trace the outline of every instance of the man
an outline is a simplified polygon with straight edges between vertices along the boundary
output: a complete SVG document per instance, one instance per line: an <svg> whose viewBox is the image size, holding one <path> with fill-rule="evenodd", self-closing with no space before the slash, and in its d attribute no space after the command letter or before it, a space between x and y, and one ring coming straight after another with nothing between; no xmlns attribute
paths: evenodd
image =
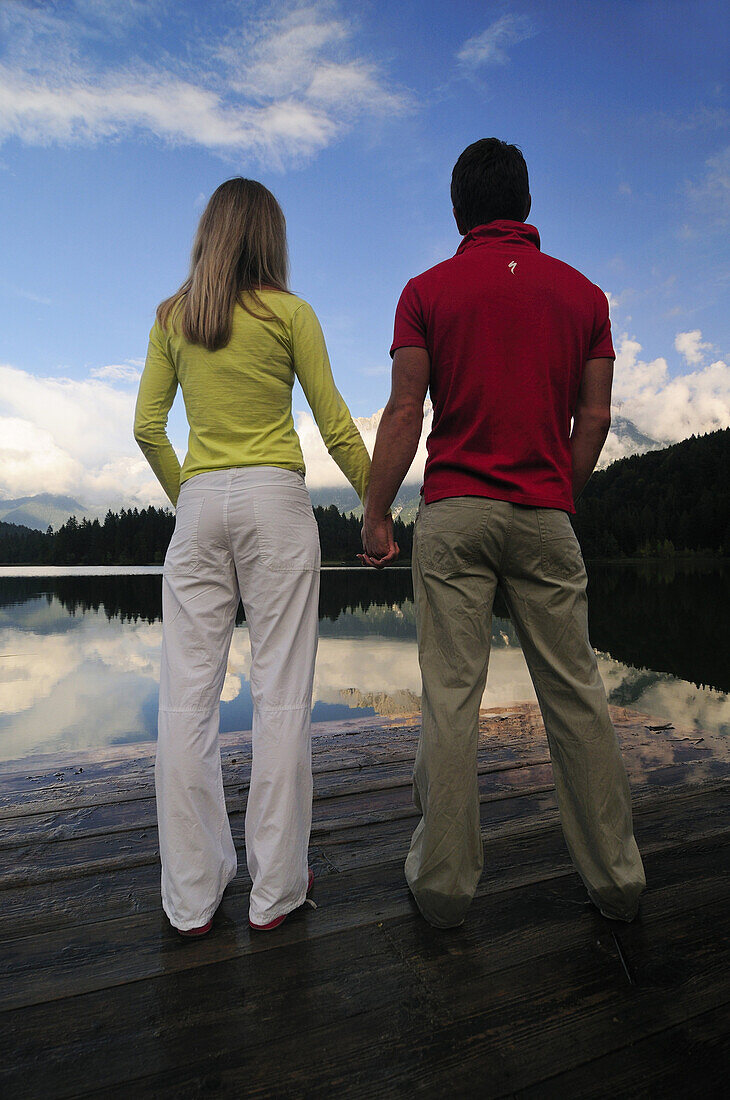
<svg viewBox="0 0 730 1100"><path fill-rule="evenodd" d="M455 256L409 281L400 299L395 321L392 392L378 429L363 527L364 561L381 567L397 556L389 508L414 456L421 431L424 399L429 388L434 411L413 553L413 573L422 682L422 729L414 773L414 798L421 815L406 862L406 879L423 916L436 927L451 927L462 923L483 867L477 776L478 715L487 673L493 600L498 585L506 600L530 670L546 728L565 840L591 899L607 918L633 920L646 878L633 834L628 783L587 629L586 572L568 515L594 468L609 429L613 356L606 296L575 269L540 252L538 230L525 223L531 204L526 164L518 148L490 137L468 146L454 166L451 189L455 220L463 239Z"/></svg>

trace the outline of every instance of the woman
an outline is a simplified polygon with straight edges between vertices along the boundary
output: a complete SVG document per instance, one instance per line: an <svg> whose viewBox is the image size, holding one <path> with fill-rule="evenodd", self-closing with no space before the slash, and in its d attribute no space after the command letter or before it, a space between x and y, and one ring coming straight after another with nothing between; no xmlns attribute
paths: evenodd
<svg viewBox="0 0 730 1100"><path fill-rule="evenodd" d="M245 822L247 861L252 880L249 917L252 929L270 930L303 902L313 879L307 865L312 797L310 726L312 684L317 638L320 551L318 533L304 479L304 464L291 410L293 381L298 377L330 453L363 500L369 471L369 457L333 379L322 332L311 306L287 290L286 220L274 196L260 182L234 177L216 189L202 216L193 247L190 275L177 292L159 305L137 400L134 435L176 510L175 530L165 560L163 583L163 628L157 757L155 773L162 873L162 905L173 926L185 936L207 933L225 888L236 874L236 855L225 805L218 738L220 698L239 597L245 606L251 645L250 685L253 702L253 762ZM180 384L190 429L188 450L182 469L166 434L166 418Z"/></svg>

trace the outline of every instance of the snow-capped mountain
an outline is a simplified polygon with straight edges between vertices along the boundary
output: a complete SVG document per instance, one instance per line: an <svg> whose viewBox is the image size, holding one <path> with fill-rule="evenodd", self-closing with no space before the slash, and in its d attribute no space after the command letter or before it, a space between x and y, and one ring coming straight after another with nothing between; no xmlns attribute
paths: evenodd
<svg viewBox="0 0 730 1100"><path fill-rule="evenodd" d="M659 449L669 445L669 441L662 442L652 438L641 432L634 422L623 416L614 409L612 413L612 422L609 434L598 462L598 467L602 468L617 460L631 455Z"/></svg>

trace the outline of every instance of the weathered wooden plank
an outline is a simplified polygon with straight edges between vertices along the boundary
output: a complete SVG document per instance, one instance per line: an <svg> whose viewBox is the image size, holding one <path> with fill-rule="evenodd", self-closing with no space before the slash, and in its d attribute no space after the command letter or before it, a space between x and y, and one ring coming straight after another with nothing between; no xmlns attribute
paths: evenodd
<svg viewBox="0 0 730 1100"><path fill-rule="evenodd" d="M156 862L158 858L156 828L153 824L145 828L133 828L123 832L104 832L97 836L52 840L34 840L21 847L0 853L0 884L7 888L57 880L72 875L106 874L118 869L137 867ZM375 812L370 798L345 799L346 813L342 813L343 802L336 799L315 802L312 843L325 849L333 867L344 867L356 848L364 850L394 837L398 838L410 832L417 813L411 804L409 793L405 790L399 793L400 805ZM542 788L503 792L486 790L482 795L482 823L500 831L530 827L530 817L539 825L557 820L555 796L550 784ZM234 838L240 847L243 843L243 816L234 812L231 816ZM645 798L663 798L656 788L646 787L634 790L634 800L637 805ZM340 844L347 847L346 863L340 861L335 850ZM693 789L673 794L675 802ZM720 780L720 789L727 789L727 783ZM705 790L702 784L697 784L697 791Z"/></svg>
<svg viewBox="0 0 730 1100"><path fill-rule="evenodd" d="M670 790L647 786L634 789L632 802L637 835L642 844L661 835L684 839L695 833L725 831L728 827L728 781L723 779ZM352 829L341 828L331 834L322 831L317 838L329 862L339 870L376 861L380 858L394 858L398 851L405 853L404 838L410 838L414 819L389 822L378 822ZM560 820L553 790L537 795L525 795L520 800L508 799L481 803L482 834L485 841L504 836L531 836L548 829L554 829Z"/></svg>
<svg viewBox="0 0 730 1100"><path fill-rule="evenodd" d="M72 805L47 807L43 802L0 819L0 850L24 845L34 838L58 840L156 825L156 808L153 788L143 792L138 789L112 799L105 792L106 786L98 786L84 797L76 797ZM398 791L398 798L409 802L412 786L412 761L402 764L386 764L334 770L317 770L314 774L314 801L349 798L364 794L373 795L372 805L390 801L387 792ZM478 776L491 776L493 789L503 791L541 783L551 783L552 772L549 758L538 757L532 760L478 763ZM241 769L237 780L230 778L224 785L230 814L244 812L250 777L250 766Z"/></svg>
<svg viewBox="0 0 730 1100"><path fill-rule="evenodd" d="M19 1081L32 1087L31 1095L66 1096L96 1090L99 1095L193 1096L205 1088L224 1096L367 1095L503 1095L602 1055L722 1003L726 993L718 967L728 961L728 940L708 941L707 929L728 930L727 887L701 876L697 893L671 914L668 904L678 891L674 880L655 890L642 919L655 965L653 979L630 988L616 959L611 927L596 914L573 906L580 884L558 880L553 891L538 887L478 898L464 928L441 934L411 915L323 936L276 943L249 957L231 937L232 958L203 957L204 943L176 945L156 977L78 996L65 1008L46 1003L1 1014L0 1063L8 1096ZM698 929L695 902L706 916ZM678 968L677 945L686 941ZM190 964L177 969L178 958Z"/></svg>
<svg viewBox="0 0 730 1100"><path fill-rule="evenodd" d="M7 939L37 932L143 912L159 911L159 866L156 858L137 867L116 866L105 875L72 875L45 882L42 889L35 883L4 889L0 895L0 937ZM727 858L728 833L727 806L723 788L682 793L678 800L656 799L639 803L635 816L636 833L644 855L677 845L682 859L685 844L711 843L718 854L718 866ZM499 826L492 820L483 824L485 850L485 874L482 884L528 882L546 866L551 874L572 869L554 811L547 817L519 821L519 831L508 821ZM353 830L349 842L323 848L311 846L309 858L320 880L326 874L377 867L393 861L401 869L410 837L410 824L402 822L387 823L363 837L363 830ZM243 851L239 854L239 874L228 891L247 893L250 887Z"/></svg>
<svg viewBox="0 0 730 1100"><path fill-rule="evenodd" d="M49 837L32 837L23 844L0 851L0 881L5 888L49 881L73 874L107 874L117 868L139 866L158 860L157 833L154 816L150 815L147 826L134 825L125 829L108 827L97 833L76 837L72 831ZM341 831L351 832L365 826L390 822L412 822L418 816L408 788L393 791L314 801L312 836L314 844L331 844ZM505 791L487 788L480 793L480 801L491 806L490 816L495 820L521 820L535 805L542 809L555 803L552 784ZM235 809L229 812L233 837L239 847L244 844L244 813Z"/></svg>
<svg viewBox="0 0 730 1100"><path fill-rule="evenodd" d="M74 777L73 782L59 782L52 786L7 792L0 796L0 823L17 818L119 802L134 801L154 797L154 775L150 772L138 775L100 776L94 779ZM347 748L312 756L314 778L341 773L340 783L344 792L350 790L353 783L363 783L368 776L376 781L374 785L388 785L388 768L400 775L403 785L410 784L416 747L414 742L411 748L380 749ZM478 755L479 771L508 771L539 763L549 763L549 757L543 746L528 746L518 753L509 745L480 749ZM244 761L234 758L223 765L224 788L228 792L237 792L248 787L251 767L249 755Z"/></svg>
<svg viewBox="0 0 730 1100"><path fill-rule="evenodd" d="M584 1100L599 1100L605 1096L608 1081L612 1095L628 1097L660 1097L664 1100L722 1096L727 1092L728 1068L730 1064L730 987L728 1002L665 1029L659 1021L660 1031L638 1041L634 1041L595 1060L567 1070L520 1092L520 1100L561 1100L574 1095Z"/></svg>
<svg viewBox="0 0 730 1100"><path fill-rule="evenodd" d="M43 804L22 807L21 811L0 821L0 850L26 846L35 839L41 842L95 835L107 832L155 828L157 818L151 782L145 790L128 791L112 799L103 792L109 788L95 787L84 797L79 796L72 805L57 806L49 812L39 812ZM399 816L405 806L408 810L407 816L415 815L411 805L411 760L407 762L331 770L315 770L315 801L342 799L350 800L367 793L369 809ZM478 768L481 789L507 792L532 786L535 791L552 787L552 773L549 759L536 754L517 761L481 759ZM659 766L647 776L650 786L676 786L702 782L707 777L730 776L730 761L711 759L707 762L692 760ZM231 765L226 789L229 811L234 816L244 811L251 766L246 764L234 771ZM355 809L355 803L343 802L346 814Z"/></svg>
<svg viewBox="0 0 730 1100"><path fill-rule="evenodd" d="M0 967L0 1089L4 1095L115 1095L188 1096L210 1091L232 1096L409 1095L506 1095L565 1079L561 1090L581 1089L595 1066L620 1081L621 1050L672 1051L660 1038L727 1004L728 926L728 743L690 731L648 732L646 717L616 709L612 712L633 785L635 826L650 882L639 923L614 927L594 912L566 855L547 772L545 736L536 706L483 716L480 735L482 819L486 845L486 870L466 924L454 933L436 933L413 913L401 866L416 813L410 803L410 768L418 733L417 722L400 719L330 725L315 736L316 803L313 854L320 910L296 913L274 935L250 938L246 921L249 883L243 870L227 893L212 936L194 944L178 940L161 912L152 795L152 757L138 746L90 762L88 771L58 781L49 770L32 779L0 766L0 799L9 814L0 827L8 847L0 920L4 949ZM237 735L223 740L224 768L239 845L251 747ZM676 1081L656 1068L656 1081Z"/></svg>
<svg viewBox="0 0 730 1100"><path fill-rule="evenodd" d="M43 813L64 808L80 808L106 801L128 801L153 791L153 756L128 756L121 759L90 760L84 767L60 768L54 758L42 757L46 771L13 773L0 778L0 818L12 818L17 813ZM614 708L616 725L631 780L646 781L650 773L668 784L710 776L720 760L730 764L730 748L725 737L696 735L696 731L648 733L641 717ZM315 774L401 762L409 768L415 754L418 727L399 725L385 729L352 727L343 731L338 725L314 739L313 761ZM547 758L547 742L537 711L524 713L519 710L500 719L486 714L481 721L480 754L481 762L530 763ZM250 766L250 740L237 740L223 748L224 781L228 790L247 785ZM245 735L226 735L241 738Z"/></svg>
<svg viewBox="0 0 730 1100"><path fill-rule="evenodd" d="M0 1090L4 1097L74 1097L95 1089L104 1092L118 1083L203 1057L211 1050L257 1049L265 1060L272 1034L305 1035L315 1019L323 1026L367 1012L396 1010L407 986L408 972L375 925L345 937L323 937L305 946L300 944L186 969L175 969L175 957L189 955L189 943L170 944L170 969L162 970L156 979L77 997L70 1001L3 1014L4 1027L0 1031Z"/></svg>
<svg viewBox="0 0 730 1100"><path fill-rule="evenodd" d="M166 1070L133 1083L136 1095L164 1097L200 1095L205 1084L226 1096L260 1097L339 1094L354 1097L420 1095L429 1097L458 1096L502 1097L535 1085L569 1065L590 1061L726 1002L727 986L717 966L730 963L727 939L718 952L709 938L690 937L695 921L690 909L680 921L662 914L652 924L653 951L673 978L663 984L628 986L612 952L611 935L589 913L570 926L580 924L583 935L563 938L564 925L552 925L548 909L529 913L530 943L533 937L550 946L538 957L520 954L526 937L517 933L505 941L496 907L484 903L470 939L458 932L443 936L414 921L385 922L382 930L410 972L398 1012L368 1012L322 1029L312 1025L306 1035L273 1040L266 1048L269 1060L243 1048L201 1057L196 1065ZM708 915L726 933L730 923L723 898L708 903ZM688 937L679 968L675 937ZM468 987L458 980L469 973Z"/></svg>
<svg viewBox="0 0 730 1100"><path fill-rule="evenodd" d="M59 998L107 985L115 985L149 976L169 967L170 939L176 939L158 906L118 919L104 919L63 927L49 933L7 939L0 967L0 1004L6 1007ZM204 965L245 951L277 948L280 944L313 936L324 935L410 912L410 903L400 860L361 871L329 876L317 881L315 896L321 908L315 913L306 912L277 930L277 936L249 937L247 925L247 889L228 889L219 913L216 936L201 942L195 956L173 956L178 965ZM499 851L495 845L478 896L504 895L528 887L543 906L553 892L572 894L571 911L586 908L585 890L566 859L544 849L540 860L520 865L525 853L504 844ZM686 892L674 901L674 912L698 904L703 881L730 890L730 882L718 855L717 841L695 843L692 895ZM651 892L650 905L656 906L658 896L670 881L673 887L687 877L683 854L672 849L656 852L650 861L656 882L664 884ZM563 879L573 882L568 889Z"/></svg>

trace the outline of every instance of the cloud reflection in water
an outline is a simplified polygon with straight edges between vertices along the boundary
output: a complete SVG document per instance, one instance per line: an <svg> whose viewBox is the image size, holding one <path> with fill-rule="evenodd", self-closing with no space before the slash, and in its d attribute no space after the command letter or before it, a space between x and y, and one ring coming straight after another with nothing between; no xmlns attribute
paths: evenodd
<svg viewBox="0 0 730 1100"><path fill-rule="evenodd" d="M128 593L119 579L109 578L110 588L91 597L90 578L64 578L64 588L40 578L19 590L0 580L0 759L9 760L39 752L78 750L151 739L155 736L161 626L158 609L159 577L134 578ZM323 615L314 687L315 719L338 718L377 711L404 713L421 694L412 602L399 590L388 603L378 603L350 577L339 577L323 596ZM599 666L611 700L681 724L726 733L730 731L730 699L723 693L658 672L641 670L599 653ZM510 623L495 618L490 668L482 706L499 707L536 699L527 669ZM242 620L235 631L222 697L222 730L250 729L251 703L248 684L251 658L247 626ZM142 579L149 584L149 606L128 603L129 591L140 597Z"/></svg>

